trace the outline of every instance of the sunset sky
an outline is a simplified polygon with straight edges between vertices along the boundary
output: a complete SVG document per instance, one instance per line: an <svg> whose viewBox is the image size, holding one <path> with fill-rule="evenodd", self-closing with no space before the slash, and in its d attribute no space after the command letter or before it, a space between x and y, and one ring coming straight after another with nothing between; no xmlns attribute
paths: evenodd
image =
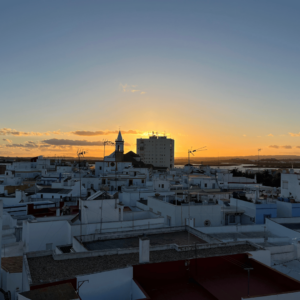
<svg viewBox="0 0 300 300"><path fill-rule="evenodd" d="M202 152L200 156L230 156L257 155L257 149L261 148L261 155L277 155L300 154L300 33L300 0L220 1L188 0L86 1L82 0L20 1L2 0L0 6L0 156L75 156L78 148L88 150L88 156L103 156L103 139L115 141L120 127L125 141L125 151L136 150L136 138L147 136L147 132L158 131L175 139L175 156L180 157L186 156L188 148L207 146L208 151ZM113 152L111 146L106 153Z"/></svg>

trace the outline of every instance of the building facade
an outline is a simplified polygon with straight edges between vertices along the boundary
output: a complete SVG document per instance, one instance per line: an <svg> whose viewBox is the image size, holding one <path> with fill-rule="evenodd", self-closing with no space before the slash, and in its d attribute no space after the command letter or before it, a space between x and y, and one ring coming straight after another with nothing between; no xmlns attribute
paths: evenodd
<svg viewBox="0 0 300 300"><path fill-rule="evenodd" d="M140 155L142 161L143 161L147 164L151 164L156 167L161 167L174 168L174 140L170 139L165 136L158 136L154 134L147 139L142 138L137 139L137 154Z"/></svg>

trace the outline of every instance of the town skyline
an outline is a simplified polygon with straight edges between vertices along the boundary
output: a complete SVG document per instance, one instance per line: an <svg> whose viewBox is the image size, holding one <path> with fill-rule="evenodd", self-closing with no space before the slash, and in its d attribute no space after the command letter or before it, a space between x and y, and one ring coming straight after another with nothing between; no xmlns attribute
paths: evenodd
<svg viewBox="0 0 300 300"><path fill-rule="evenodd" d="M60 157L64 156L75 157L78 149L85 149L89 157L103 157L104 152L103 143L106 139L114 143L119 129L113 130L76 130L65 132L58 130L50 130L42 132L28 131L19 131L15 129L3 128L0 131L1 142L0 149L0 156L9 157L28 157L42 155L50 157ZM131 151L136 152L136 139L141 138L147 139L152 134L164 135L175 140L175 158L181 158L186 156L188 150L192 147L195 149L205 145L208 149L197 154L197 156L210 158L217 157L236 157L257 156L258 149L253 143L252 147L247 149L239 148L235 151L228 149L228 145L214 142L200 143L200 141L191 142L194 138L186 136L182 133L176 133L173 135L164 131L149 131L133 130L121 130L125 143L125 152ZM287 156L300 155L300 142L297 144L299 134L288 133L285 137L286 144L281 145L275 142L280 138L272 134L267 135L265 141L256 145L264 145L259 152L259 156ZM106 155L115 148L113 145L106 145ZM244 135L242 141L248 138ZM251 135L248 139L254 139ZM237 136L236 140L237 144L239 140ZM262 140L262 136L256 138ZM191 146L181 146L184 145L189 145L190 142ZM281 140L284 137L280 136ZM271 144L273 140L274 144Z"/></svg>

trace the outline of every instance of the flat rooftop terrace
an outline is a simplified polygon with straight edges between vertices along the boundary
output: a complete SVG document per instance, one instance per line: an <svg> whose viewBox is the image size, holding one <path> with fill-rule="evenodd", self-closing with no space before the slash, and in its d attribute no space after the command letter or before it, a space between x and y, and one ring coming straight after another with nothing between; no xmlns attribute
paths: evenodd
<svg viewBox="0 0 300 300"><path fill-rule="evenodd" d="M176 244L180 246L191 244L203 244L207 243L207 242L194 235L190 233L190 234L186 231L179 231L177 232L166 233L154 234L148 234L147 236L150 240L150 246L158 246L172 244ZM104 240L100 240L88 242L83 242L84 247L90 251L101 250L113 249L120 248L120 249L127 248L135 248L139 247L139 236L135 236L137 237L125 238L112 239Z"/></svg>
<svg viewBox="0 0 300 300"><path fill-rule="evenodd" d="M236 232L216 233L210 233L210 236L219 240L226 240L243 239L247 239L266 238L275 238L279 237L275 235L268 231L265 232L261 231L256 231L251 232Z"/></svg>
<svg viewBox="0 0 300 300"><path fill-rule="evenodd" d="M59 260L55 260L52 255L31 257L29 252L27 259L32 281L31 285L36 285L67 279L74 278L75 276L102 272L111 270L124 268L130 266L139 265L139 253L132 253L112 255L107 255L91 257L83 257L71 259ZM257 248L247 243L235 245L216 247L185 251L178 251L174 249L155 251L150 251L150 263L165 262L184 260L194 258L218 256L229 255L248 252L257 250Z"/></svg>

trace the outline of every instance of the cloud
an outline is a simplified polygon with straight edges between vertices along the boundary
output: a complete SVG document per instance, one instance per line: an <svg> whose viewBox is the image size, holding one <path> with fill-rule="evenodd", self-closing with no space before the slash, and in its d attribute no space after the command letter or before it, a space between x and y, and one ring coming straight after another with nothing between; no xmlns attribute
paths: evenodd
<svg viewBox="0 0 300 300"><path fill-rule="evenodd" d="M110 131L109 130L105 131L100 130L98 131L84 131L77 130L70 133L72 134L80 136L96 136L107 135L118 134L118 130ZM127 131L121 131L122 135L125 134L142 134L142 132L134 130L129 130Z"/></svg>
<svg viewBox="0 0 300 300"><path fill-rule="evenodd" d="M293 133L289 132L289 135L293 137L299 137L300 136L300 132L298 133Z"/></svg>
<svg viewBox="0 0 300 300"><path fill-rule="evenodd" d="M17 148L22 150L23 151L29 151L33 150L42 151L59 151L72 150L72 146L60 145L54 145L44 144L40 142L38 143L36 143L32 141L28 141L23 144L16 144L18 143L12 144L6 144L5 146L10 149Z"/></svg>
<svg viewBox="0 0 300 300"><path fill-rule="evenodd" d="M59 146L63 145L74 146L103 146L103 141L97 141L79 140L62 139L58 139L54 138L54 139L43 140L42 142L50 145L54 145Z"/></svg>
<svg viewBox="0 0 300 300"><path fill-rule="evenodd" d="M274 135L270 133L271 134L266 135L270 137L271 137L275 136Z"/></svg>
<svg viewBox="0 0 300 300"><path fill-rule="evenodd" d="M123 92L127 92L130 91L130 87L131 88L128 84L120 84L121 88L122 88Z"/></svg>
<svg viewBox="0 0 300 300"><path fill-rule="evenodd" d="M103 141L97 141L79 140L61 139L51 139L47 140L43 140L42 142L49 145L58 146L104 146ZM123 143L127 146L130 146L130 144L128 143Z"/></svg>
<svg viewBox="0 0 300 300"><path fill-rule="evenodd" d="M0 135L5 135L22 136L41 136L45 135L48 136L52 134L57 134L55 135L62 134L60 130L55 131L39 132L30 132L18 131L14 129L6 128L1 128L0 131Z"/></svg>
<svg viewBox="0 0 300 300"><path fill-rule="evenodd" d="M9 148L32 148L30 149L34 148L38 148L39 146L39 145L33 142L29 141L29 142L24 143L26 144L7 144L6 147Z"/></svg>
<svg viewBox="0 0 300 300"><path fill-rule="evenodd" d="M273 148L278 149L280 147L277 145L270 145L269 148Z"/></svg>
<svg viewBox="0 0 300 300"><path fill-rule="evenodd" d="M286 149L291 149L294 147L290 145L277 146L279 145L270 145L269 148L273 148L277 149L281 148Z"/></svg>
<svg viewBox="0 0 300 300"><path fill-rule="evenodd" d="M138 86L137 85L133 85L123 84L120 83L120 87L121 87L123 92L129 92L133 93L140 92L140 94L144 94L147 93L138 89L134 89Z"/></svg>
<svg viewBox="0 0 300 300"><path fill-rule="evenodd" d="M3 141L10 143L12 143L12 140L7 139L3 139Z"/></svg>

